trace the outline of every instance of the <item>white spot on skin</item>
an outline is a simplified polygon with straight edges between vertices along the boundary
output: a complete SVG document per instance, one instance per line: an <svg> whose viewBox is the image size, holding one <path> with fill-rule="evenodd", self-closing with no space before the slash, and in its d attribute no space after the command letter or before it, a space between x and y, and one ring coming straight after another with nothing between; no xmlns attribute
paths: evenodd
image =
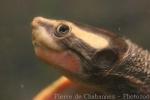
<svg viewBox="0 0 150 100"><path fill-rule="evenodd" d="M20 88L24 88L25 87L24 84L20 84Z"/></svg>
<svg viewBox="0 0 150 100"><path fill-rule="evenodd" d="M120 29L122 28L118 27L118 31L122 30Z"/></svg>
<svg viewBox="0 0 150 100"><path fill-rule="evenodd" d="M73 32L71 32L75 34L74 35L78 38L82 40L86 43L92 47L96 49L103 49L107 47L108 47L109 43L108 39L104 38L103 36L97 35L87 31L81 29L74 25L71 26L73 26L72 29Z"/></svg>

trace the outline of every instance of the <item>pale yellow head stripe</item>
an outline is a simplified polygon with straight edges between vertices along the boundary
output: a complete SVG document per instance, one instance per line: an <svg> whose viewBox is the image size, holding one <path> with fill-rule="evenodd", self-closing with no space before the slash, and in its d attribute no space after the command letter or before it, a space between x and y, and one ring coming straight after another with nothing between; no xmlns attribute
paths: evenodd
<svg viewBox="0 0 150 100"><path fill-rule="evenodd" d="M92 47L96 49L102 49L106 48L109 44L109 43L108 39L107 39L102 36L94 34L85 30L83 30L74 25L73 24L72 31L73 31L72 34L73 32L75 36L83 41Z"/></svg>
<svg viewBox="0 0 150 100"><path fill-rule="evenodd" d="M91 32L84 30L80 28L74 24L70 22L64 20L60 20L46 19L41 17L37 17L36 19L42 21L42 22L50 24L54 26L55 27L56 27L61 23L63 23L70 24L72 33L74 33L75 36L83 41L92 47L96 49L103 49L107 47L108 47L109 43L108 39L104 38L103 36L94 34ZM38 41L41 41L45 43L46 44L50 44L50 47L56 49L60 49L56 42L55 41L47 35L47 31L42 27L39 27L37 31L36 29L36 32L33 33L36 33L37 37L36 35ZM42 34L39 33L42 32Z"/></svg>

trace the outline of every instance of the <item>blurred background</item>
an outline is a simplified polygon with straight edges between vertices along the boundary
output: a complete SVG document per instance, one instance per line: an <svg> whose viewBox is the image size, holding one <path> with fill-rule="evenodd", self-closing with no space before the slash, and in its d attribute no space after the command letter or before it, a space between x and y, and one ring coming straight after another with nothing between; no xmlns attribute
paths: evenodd
<svg viewBox="0 0 150 100"><path fill-rule="evenodd" d="M35 56L31 42L31 28L30 24L33 17L38 16L42 16L50 18L63 19L74 21L77 21L95 26L107 29L129 38L133 41L137 43L147 49L150 48L149 41L150 43L150 0L0 0L0 100L31 100L39 91L47 86L59 77L60 73L56 70L43 63L39 60Z"/></svg>

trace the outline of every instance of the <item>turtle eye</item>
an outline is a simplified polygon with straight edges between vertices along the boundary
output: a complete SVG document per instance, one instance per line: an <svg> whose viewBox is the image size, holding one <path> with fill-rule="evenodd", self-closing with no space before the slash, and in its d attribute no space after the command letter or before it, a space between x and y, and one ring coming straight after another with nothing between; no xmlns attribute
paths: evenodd
<svg viewBox="0 0 150 100"><path fill-rule="evenodd" d="M69 26L64 24L62 24L58 25L58 26L55 33L54 33L56 37L62 37L66 35L70 32L70 27Z"/></svg>

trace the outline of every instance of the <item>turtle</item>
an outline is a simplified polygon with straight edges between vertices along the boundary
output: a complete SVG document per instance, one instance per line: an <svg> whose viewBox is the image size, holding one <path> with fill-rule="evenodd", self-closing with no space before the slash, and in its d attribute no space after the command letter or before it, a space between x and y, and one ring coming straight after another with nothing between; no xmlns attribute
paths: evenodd
<svg viewBox="0 0 150 100"><path fill-rule="evenodd" d="M128 39L113 32L109 31L105 29L99 28L89 25L83 24L78 22L74 22L63 20L52 19L41 17L35 17L31 23L32 27L32 42L35 52L36 56L44 62L54 67L61 72L62 76L55 82L38 94L33 100L128 100L150 100L150 55L149 51L144 49L140 46Z"/></svg>

